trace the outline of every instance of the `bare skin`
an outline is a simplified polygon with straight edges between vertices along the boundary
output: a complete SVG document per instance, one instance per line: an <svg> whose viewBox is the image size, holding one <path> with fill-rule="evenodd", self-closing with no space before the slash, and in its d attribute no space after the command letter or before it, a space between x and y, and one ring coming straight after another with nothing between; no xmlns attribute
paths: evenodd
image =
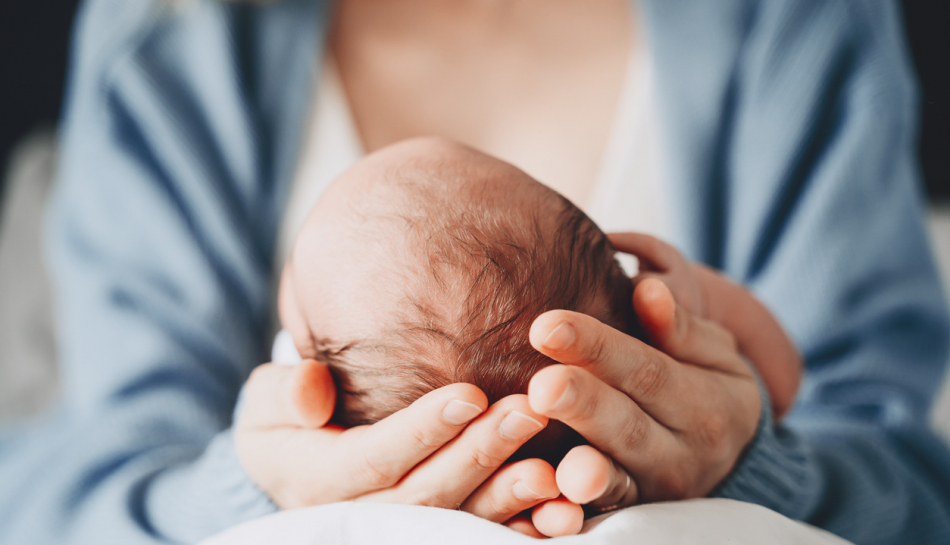
<svg viewBox="0 0 950 545"><path fill-rule="evenodd" d="M326 425L334 407L333 383L326 368L312 359L318 356L317 338L344 339L373 338L395 321L405 287L404 271L416 261L400 249L401 231L390 224L391 206L401 193L385 191L390 169L421 155L452 159L460 177L480 168L483 176L499 186L491 193L507 200L524 198L526 208L540 185L515 169L464 147L438 139L417 139L388 148L363 160L328 188L308 218L283 273L279 299L281 320L305 362L294 369L270 365L261 366L248 380L246 409L237 426L236 441L240 458L252 479L281 507L290 508L348 500L414 504L463 510L502 524L521 512L560 496L553 467L536 458L503 465L514 452L547 424L547 419L531 410L526 395L511 395L488 408L485 395L472 385L456 384L431 392L408 407L373 425L344 430ZM577 511L569 527L557 522L540 526L549 535L578 532L582 516L578 505L570 504ZM545 510L556 513L557 502ZM502 191L511 182L511 191Z"/></svg>
<svg viewBox="0 0 950 545"><path fill-rule="evenodd" d="M803 372L803 365L800 354L772 313L742 286L732 283L720 274L700 264L690 263L673 247L649 235L633 233L622 233L610 236L614 247L623 252L638 256L640 269L637 281L653 278L661 280L671 291L676 302L689 312L720 325L735 336L739 351L751 361L765 384L770 396L773 416L776 421L786 414L794 402Z"/></svg>
<svg viewBox="0 0 950 545"><path fill-rule="evenodd" d="M519 1L345 0L340 2L330 44L364 145L369 152L406 137L431 134L455 139L514 163L583 207L597 173L618 100L628 57L638 40L626 0L583 2L532 0ZM741 361L736 345L712 323L673 305L672 297L650 291L651 282L641 282L634 297L643 322L655 324L655 342L666 354L600 324L557 311L540 316L531 335L537 349L566 364L537 375L527 399L515 399L511 409L540 420L553 415L598 439L587 453L565 459L558 468L517 466L485 474L483 481L435 494L445 506L460 505L491 520L505 520L516 508L537 505L533 521L513 520L508 524L524 533L555 535L576 531L582 513L541 502L563 492L572 503L625 504L656 498L685 498L705 494L730 469L753 434L759 413L759 398L750 375L724 373L716 364ZM414 489L399 485L409 472L429 475L412 482L447 482L467 468L423 463L453 445L464 444L467 455L487 454L501 460L513 445L499 443L493 433L501 423L486 410L470 418L479 427L443 417L452 399L485 410L480 393L455 384L431 393L404 410L372 426L346 431L320 427L326 420L327 375L314 361L296 369L263 366L248 382L248 406L235 434L239 452L251 476L286 506L331 502L383 491L394 501L419 498ZM716 418L698 418L695 407L685 407L678 416L661 401L647 399L637 387L617 380L611 369L677 370L682 362L691 364L689 378L668 393L722 409L711 414ZM676 451L637 448L622 456L622 445L637 447L635 424L652 421L664 426L672 421L683 428ZM587 371L593 378L580 385L577 399L591 401L608 392L626 412L611 412L593 402L567 407L545 404L546 397L571 385L572 372ZM561 322L572 322L574 342L553 350L542 342ZM536 498L521 500L514 484L531 481ZM603 483L601 490L574 490L569 482ZM387 458L366 465L364 452L386 452ZM684 477L672 481L676 463L688 467ZM321 483L349 482L342 498L338 489ZM299 392L286 402L286 391ZM322 463L312 463L317 452Z"/></svg>
<svg viewBox="0 0 950 545"><path fill-rule="evenodd" d="M536 374L529 385L529 402L536 413L563 421L584 435L594 447L577 447L566 456L557 469L557 486L572 502L615 508L645 502L704 497L730 472L743 448L752 439L761 410L761 401L750 368L742 361L734 337L720 326L692 314L674 302L672 294L660 280L650 278L637 284L632 301L656 349L583 315L567 311L551 311L540 316L532 326L530 338L533 347L564 365L547 367Z"/></svg>
<svg viewBox="0 0 950 545"><path fill-rule="evenodd" d="M279 396L303 406L296 411L314 416L281 426L239 425L240 437L257 437L261 448L241 454L254 480L285 508L346 499L419 504L462 509L523 531L553 536L577 533L584 519L580 504L617 505L706 494L727 473L744 433L716 446L728 428L747 429L753 410L731 395L707 407L706 399L682 398L684 385L709 379L733 384L729 393L756 393L751 373L736 352L737 342L722 325L732 325L759 360L752 358L786 407L801 372L794 348L769 313L748 293L712 272L689 265L673 248L647 235L621 234L611 236L617 248L639 255L643 269L632 303L656 348L640 357L647 370L636 373L629 362L616 360L600 368L590 355L565 354L565 340L573 342L579 327L595 331L604 325L588 317L571 312L543 339L534 331L558 312L540 317L530 338L535 347L557 360L584 370L561 366L538 374L527 396L512 396L485 411L483 396L475 401L460 401L474 421L456 438L399 474L380 469L401 459L365 461L377 426L364 426L345 431L331 428L308 431L309 441L326 441L326 455L355 448L357 464L328 460L325 467L371 474L368 484L353 486L337 482L338 474L317 479L310 464L288 473L286 463L274 474L269 451L308 427L320 428L331 415L333 391L319 377L327 372L313 360L305 364L310 381L323 388L308 397L300 386ZM407 176L442 188L427 206L449 206L466 198L501 199L529 211L543 186L507 164L451 142L431 138L406 141L366 158L336 181L322 197L304 225L283 274L280 293L281 319L304 359L319 357L321 337L343 343L347 339L376 338L398 319L400 303L413 288L410 271L419 258L404 244L399 210L418 210L415 193L405 191L398 181ZM565 388L597 391L596 402L584 403L582 410L606 408L607 420L634 421L657 437L649 449L678 462L651 476L648 470L657 460L638 454L627 439L604 454L587 445L571 452L556 471L542 460L526 460L502 467L506 458L547 422L542 414L552 410L566 422L571 414L564 404ZM576 428L595 445L608 445L615 438L588 415L574 415ZM479 180L474 193L427 178L427 160L439 165L443 176ZM675 377L675 388L663 396L636 382L660 377L661 371ZM610 328L599 340L620 347L630 338ZM415 405L392 417L411 425ZM535 507L530 520L511 518L528 507ZM675 481L688 474L690 466L696 468L695 483ZM454 395L480 396L472 386ZM299 487L308 473L314 476L314 485ZM514 434L502 431L517 423L524 429ZM362 364L385 366L386 362L368 358ZM575 331L566 340L563 324ZM670 355L694 366L682 367ZM255 403L273 403L260 395ZM707 376L694 365L712 370ZM702 342L690 340L695 330ZM692 409L682 399L698 403ZM667 408L669 399L681 400Z"/></svg>
<svg viewBox="0 0 950 545"><path fill-rule="evenodd" d="M436 0L344 0L338 7L330 44L365 148L370 152L409 137L436 135L466 144L515 165L583 207L598 172L621 92L627 61L639 38L627 0L598 0L586 2L539 0L501 1L463 0L448 2Z"/></svg>

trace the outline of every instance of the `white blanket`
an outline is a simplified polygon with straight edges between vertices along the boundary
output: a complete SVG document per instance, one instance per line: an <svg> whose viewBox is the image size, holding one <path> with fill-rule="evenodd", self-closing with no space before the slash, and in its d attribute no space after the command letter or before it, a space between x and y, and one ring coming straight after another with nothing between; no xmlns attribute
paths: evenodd
<svg viewBox="0 0 950 545"><path fill-rule="evenodd" d="M282 512L237 526L204 541L201 545L246 545L268 543L291 545L332 544L370 545L391 544L525 545L538 542L499 525L459 511L413 506L348 502ZM760 506L723 499L701 499L688 501L637 506L587 521L582 534L556 540L566 545L589 544L683 545L847 545L846 541L820 529L789 519Z"/></svg>

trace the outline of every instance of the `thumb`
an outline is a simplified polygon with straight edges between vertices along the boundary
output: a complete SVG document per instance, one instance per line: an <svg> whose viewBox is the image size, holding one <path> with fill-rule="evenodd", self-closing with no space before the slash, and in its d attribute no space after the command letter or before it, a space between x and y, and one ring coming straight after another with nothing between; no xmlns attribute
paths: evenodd
<svg viewBox="0 0 950 545"><path fill-rule="evenodd" d="M327 366L314 360L304 360L294 368L296 372L291 376L290 387L290 399L305 427L317 428L325 425L331 419L336 403L336 390L333 378Z"/></svg>
<svg viewBox="0 0 950 545"><path fill-rule="evenodd" d="M635 287L633 298L633 306L641 324L653 346L677 360L697 365L745 375L749 375L749 370L739 355L737 344L734 335L718 324L698 317L676 303L671 292L663 282L655 278L646 278Z"/></svg>
<svg viewBox="0 0 950 545"><path fill-rule="evenodd" d="M246 406L242 414L241 425L248 427L292 427L319 428L325 425L332 415L336 401L336 391L332 376L326 366L314 360L304 360L292 367L282 365L264 364L255 369L248 380L246 388Z"/></svg>
<svg viewBox="0 0 950 545"><path fill-rule="evenodd" d="M682 329L683 324L677 327L677 313L682 319L682 312L677 312L675 301L668 287L660 279L648 277L639 282L635 287L633 295L633 307L641 325L650 337L651 342L663 350L663 346L673 341L678 329Z"/></svg>

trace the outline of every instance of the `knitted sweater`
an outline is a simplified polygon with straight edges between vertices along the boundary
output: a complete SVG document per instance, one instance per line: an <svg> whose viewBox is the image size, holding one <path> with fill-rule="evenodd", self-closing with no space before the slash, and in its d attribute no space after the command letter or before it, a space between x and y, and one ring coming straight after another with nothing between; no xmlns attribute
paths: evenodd
<svg viewBox="0 0 950 545"><path fill-rule="evenodd" d="M0 438L0 543L119 543L188 542L277 509L241 470L230 431L236 395L253 367L265 359L271 315L274 243L296 161L315 66L322 53L328 6L314 0L251 4L210 1L88 0L80 10L64 124L61 171L49 217L49 261L58 300L63 398L45 421ZM715 494L760 504L860 543L947 543L950 539L950 453L927 427L927 413L946 362L950 324L923 227L914 150L916 97L895 6L882 0L640 0L656 74L673 240L690 258L707 263L748 286L774 311L804 355L808 370L793 413L777 427L764 417L755 439Z"/></svg>

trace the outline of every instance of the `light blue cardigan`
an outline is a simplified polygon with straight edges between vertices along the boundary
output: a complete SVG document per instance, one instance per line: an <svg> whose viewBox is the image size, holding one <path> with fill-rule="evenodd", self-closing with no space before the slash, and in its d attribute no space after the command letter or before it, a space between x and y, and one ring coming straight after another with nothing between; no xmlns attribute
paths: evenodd
<svg viewBox="0 0 950 545"><path fill-rule="evenodd" d="M210 1L180 3L137 0L89 0L82 9L75 44L59 183L49 222L50 264L58 292L64 398L49 420L0 441L0 543L143 543L193 540L276 509L240 469L229 429L236 395L252 368L266 358L277 229L296 158L314 67L321 54L327 8L314 0L290 0L261 7ZM765 419L753 444L717 494L755 502L862 543L950 543L950 454L927 428L927 414L946 361L950 326L922 224L914 154L916 97L895 7L880 0L640 0L656 68L675 241L691 258L711 264L752 288L775 312L807 359L808 373L793 415L776 429Z"/></svg>

